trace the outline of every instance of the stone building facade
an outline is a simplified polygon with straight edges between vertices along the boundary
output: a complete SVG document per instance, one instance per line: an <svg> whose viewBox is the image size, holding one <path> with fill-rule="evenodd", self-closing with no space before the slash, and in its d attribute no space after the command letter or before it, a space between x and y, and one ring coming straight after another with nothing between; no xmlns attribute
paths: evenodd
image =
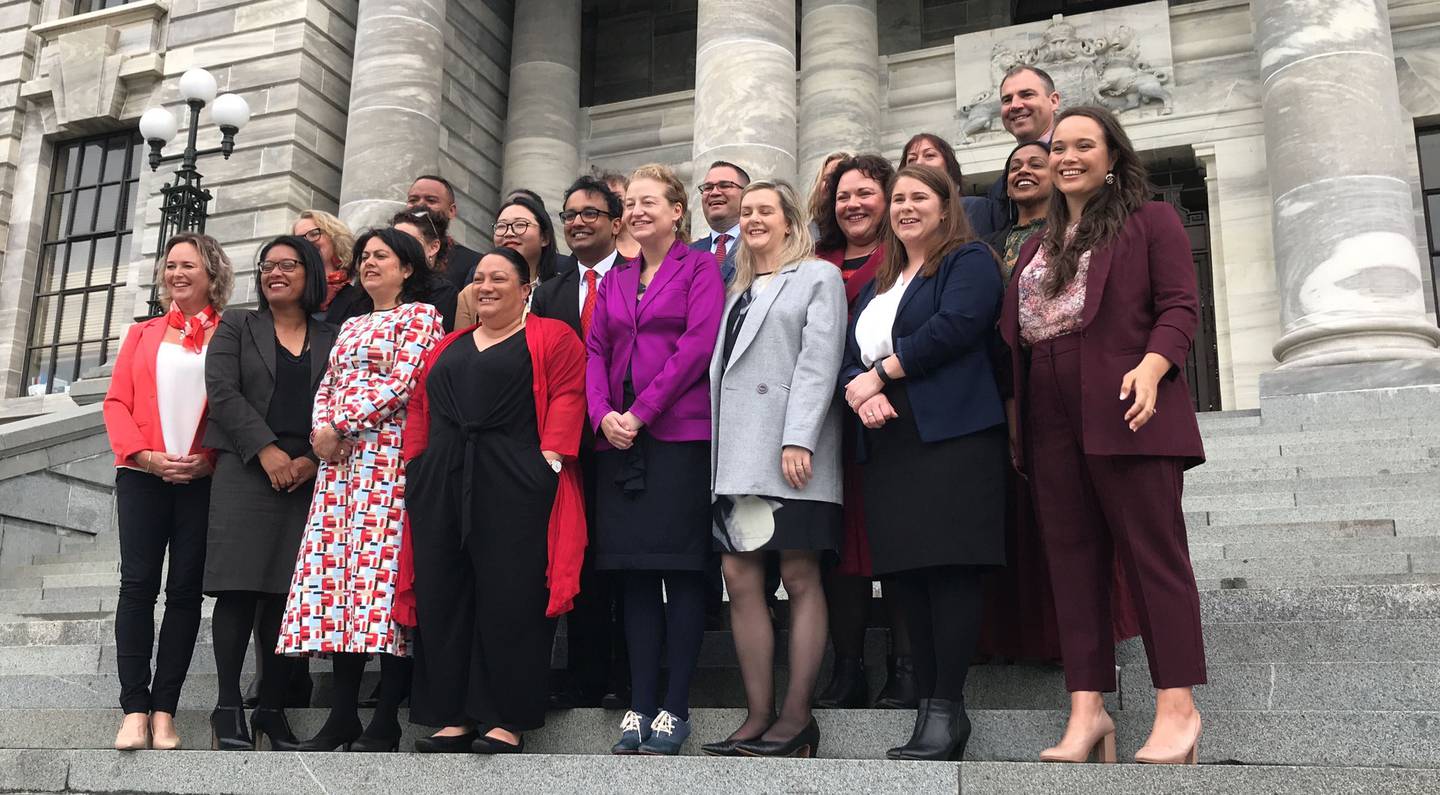
<svg viewBox="0 0 1440 795"><path fill-rule="evenodd" d="M933 130L956 144L971 191L990 184L1012 143L994 118L997 71L1024 60L1054 72L1066 101L1103 101L1117 108L1191 232L1206 310L1193 373L1204 408L1253 408L1267 372L1310 368L1334 382L1367 358L1400 364L1391 371L1429 371L1440 336L1435 324L1431 251L1440 247L1440 135L1426 136L1440 121L1440 0L1204 0L1164 3L961 0L0 0L0 394L4 418L39 414L69 402L53 394L111 357L126 324L146 309L159 227L159 191L169 170L150 171L135 123L148 106L183 110L176 83L186 68L203 66L255 111L231 159L207 158L199 167L215 197L206 229L224 242L239 271L236 303L252 301L255 248L308 206L337 211L355 227L389 217L414 173L442 172L456 184L462 242L481 246L501 194L516 186L535 188L553 208L575 174L592 169L624 170L652 160L672 164L691 185L706 163L722 158L808 186L826 152L874 149L894 158L911 133ZM219 132L202 115L201 146L214 144Z"/></svg>

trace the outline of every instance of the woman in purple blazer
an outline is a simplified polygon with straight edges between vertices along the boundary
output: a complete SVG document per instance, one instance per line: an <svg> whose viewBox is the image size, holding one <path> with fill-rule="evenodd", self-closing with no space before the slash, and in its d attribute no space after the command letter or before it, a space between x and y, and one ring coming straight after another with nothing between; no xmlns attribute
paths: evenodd
<svg viewBox="0 0 1440 795"><path fill-rule="evenodd" d="M1114 114L1102 108L1080 106L1062 113L1055 124L1050 160L1055 185L1046 230L1023 245L1001 309L1000 331L1011 348L1016 407L1012 414L1011 454L1017 468L1027 472L1050 569L1071 711L1063 740L1041 754L1041 760L1059 762L1114 761L1114 722L1105 710L1101 692L1116 689L1111 625L1112 567L1118 558L1136 608L1157 696L1154 727L1136 762L1194 764L1201 723L1190 688L1206 681L1198 592L1190 562L1181 499L1184 470L1203 461L1203 448L1183 371L1197 321L1197 290L1188 238L1173 207L1149 200L1146 172Z"/></svg>
<svg viewBox="0 0 1440 795"><path fill-rule="evenodd" d="M597 433L597 478L593 561L598 569L616 571L622 591L633 695L614 754L675 755L689 734L688 691L704 634L705 564L711 552L709 363L718 334L725 291L716 260L709 252L690 249L684 242L688 213L685 188L668 167L643 166L632 175L625 199L631 232L641 247L640 256L616 267L600 284L587 345L587 395L590 420ZM658 692L662 644L670 675L663 699Z"/></svg>

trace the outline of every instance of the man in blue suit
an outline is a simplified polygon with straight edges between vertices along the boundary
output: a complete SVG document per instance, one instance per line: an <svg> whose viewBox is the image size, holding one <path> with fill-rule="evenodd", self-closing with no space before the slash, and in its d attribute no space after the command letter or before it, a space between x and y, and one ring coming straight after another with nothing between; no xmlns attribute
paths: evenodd
<svg viewBox="0 0 1440 795"><path fill-rule="evenodd" d="M732 281L735 273L734 260L739 241L740 194L750 181L748 173L738 165L723 160L712 163L698 189L700 203L710 230L707 234L691 243L691 249L710 251L720 264L722 277L727 285Z"/></svg>

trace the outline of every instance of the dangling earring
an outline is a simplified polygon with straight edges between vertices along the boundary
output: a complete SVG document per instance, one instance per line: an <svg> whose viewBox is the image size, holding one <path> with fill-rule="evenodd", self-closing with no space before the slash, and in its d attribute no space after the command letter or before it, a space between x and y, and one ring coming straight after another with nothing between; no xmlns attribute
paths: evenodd
<svg viewBox="0 0 1440 795"><path fill-rule="evenodd" d="M1104 182L1108 185L1114 185L1116 181L1115 176L1113 172L1107 172Z"/></svg>

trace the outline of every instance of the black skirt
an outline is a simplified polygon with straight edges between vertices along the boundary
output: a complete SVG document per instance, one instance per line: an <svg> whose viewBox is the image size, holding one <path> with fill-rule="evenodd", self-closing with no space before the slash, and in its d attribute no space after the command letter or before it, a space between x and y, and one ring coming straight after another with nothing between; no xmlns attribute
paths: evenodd
<svg viewBox="0 0 1440 795"><path fill-rule="evenodd" d="M314 489L313 478L291 492L274 490L257 456L246 465L235 453L219 451L211 490L216 494L225 494L225 498L211 500L203 590L208 596L230 591L248 591L284 595L289 591Z"/></svg>
<svg viewBox="0 0 1440 795"><path fill-rule="evenodd" d="M703 570L711 549L710 470L710 446L708 441L669 442L658 440L642 429L631 450L607 450L596 453L596 489L595 566L603 570Z"/></svg>
<svg viewBox="0 0 1440 795"><path fill-rule="evenodd" d="M713 529L716 550L722 552L742 552L796 550L835 552L840 548L842 508L839 504L821 501L748 495L717 495L713 508Z"/></svg>
<svg viewBox="0 0 1440 795"><path fill-rule="evenodd" d="M879 575L942 565L1001 565L1005 564L1004 522L1006 496L1005 479L1008 457L1008 437L1003 425L955 438L927 443L921 440L904 384L893 384L885 390L899 417L877 430L865 430L866 459L862 471L866 526L870 542L874 574Z"/></svg>

